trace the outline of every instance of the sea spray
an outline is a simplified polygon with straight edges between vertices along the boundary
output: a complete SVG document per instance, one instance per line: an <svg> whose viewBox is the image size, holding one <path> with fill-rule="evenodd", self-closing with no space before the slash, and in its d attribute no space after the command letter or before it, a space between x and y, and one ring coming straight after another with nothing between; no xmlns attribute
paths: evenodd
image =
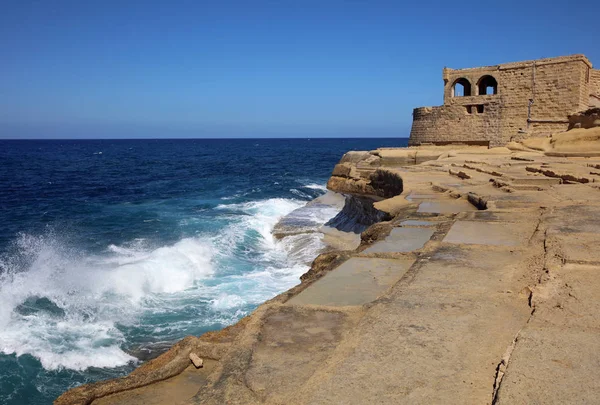
<svg viewBox="0 0 600 405"><path fill-rule="evenodd" d="M185 239L173 245L146 252L109 246L106 256L89 255L61 245L51 233L36 237L24 234L20 236L11 260L4 260L0 285L0 299L3 303L0 315L0 348L3 353L30 354L39 359L45 369L67 368L81 370L91 367L112 367L126 364L135 359L120 349L126 338L118 326L133 324L139 315L152 304L152 297L165 293L174 293L192 287L194 281L211 275L210 247L191 239Z"/></svg>
<svg viewBox="0 0 600 405"><path fill-rule="evenodd" d="M298 277L308 269L308 265L324 244L318 231L276 239L271 233L278 220L325 192L325 184L335 163L349 149L369 150L382 145L398 145L398 140L261 140L259 141L217 140L0 141L0 317L0 403L12 405L29 403L48 404L66 389L84 383L121 376L131 371L140 361L156 355L187 334L197 335L232 324L252 311L259 304L298 283ZM314 228L323 220L320 210L313 211Z"/></svg>
<svg viewBox="0 0 600 405"><path fill-rule="evenodd" d="M140 318L180 311L180 304L189 305L191 298L209 303L215 317L212 321L227 323L247 313L247 309L294 285L307 268L306 261L314 256L322 246L319 236L298 235L279 241L272 236L273 225L283 216L302 206L303 202L290 199L268 199L239 204L219 205L215 209L237 214L236 219L217 235L203 235L193 238L185 238L174 244L150 250L139 240L119 246L111 243L102 255L91 255L63 246L53 238L53 233L41 236L22 235L17 243L19 260L14 261L13 267L3 264L0 294L3 305L0 314L0 347L3 353L30 354L39 359L45 368L51 370L63 367L76 370L84 370L89 367L116 367L136 360L122 348L127 340L127 331L135 327ZM234 272L229 261L233 259L249 267L244 273ZM169 328L185 327L187 321L175 320ZM154 335L168 329L164 328L153 327ZM229 312L232 318L223 318L223 312Z"/></svg>

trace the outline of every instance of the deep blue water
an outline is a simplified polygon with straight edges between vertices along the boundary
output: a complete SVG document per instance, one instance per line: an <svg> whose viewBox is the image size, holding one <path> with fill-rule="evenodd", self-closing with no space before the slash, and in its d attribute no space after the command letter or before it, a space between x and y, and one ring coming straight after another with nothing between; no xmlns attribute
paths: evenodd
<svg viewBox="0 0 600 405"><path fill-rule="evenodd" d="M108 140L0 141L0 404L50 404L62 391L79 384L126 374L146 356L187 335L196 335L231 324L253 310L258 304L297 283L308 263L322 246L319 239L305 241L302 252L291 252L291 244L271 238L271 230L279 218L325 192L324 186L336 161L348 150L367 150L382 146L406 146L406 139L258 139L250 140Z"/></svg>

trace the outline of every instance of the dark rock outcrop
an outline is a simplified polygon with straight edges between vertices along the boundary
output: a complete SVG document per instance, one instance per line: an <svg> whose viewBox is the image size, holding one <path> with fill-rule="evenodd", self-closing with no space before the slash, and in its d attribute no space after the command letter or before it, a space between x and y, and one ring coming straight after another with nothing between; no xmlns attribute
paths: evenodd
<svg viewBox="0 0 600 405"><path fill-rule="evenodd" d="M597 108L591 108L585 111L568 116L569 122L568 129L581 128L588 129L586 128L600 127L600 108L596 107Z"/></svg>
<svg viewBox="0 0 600 405"><path fill-rule="evenodd" d="M363 231L373 224L385 220L390 219L387 213L377 210L373 205L373 199L366 197L348 195L343 209L333 218L326 223L326 225L337 229L341 231L359 233Z"/></svg>

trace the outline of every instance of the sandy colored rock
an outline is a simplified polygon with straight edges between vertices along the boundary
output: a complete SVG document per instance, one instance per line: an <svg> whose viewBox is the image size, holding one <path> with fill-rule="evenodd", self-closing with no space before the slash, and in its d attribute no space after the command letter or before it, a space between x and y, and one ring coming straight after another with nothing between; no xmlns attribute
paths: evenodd
<svg viewBox="0 0 600 405"><path fill-rule="evenodd" d="M507 142L506 148L510 150L511 152L518 151L524 151L531 150L521 143L513 141L512 141L508 143Z"/></svg>
<svg viewBox="0 0 600 405"><path fill-rule="evenodd" d="M203 367L203 361L198 355L193 352L192 351L189 355L189 357L191 361L196 368L200 368Z"/></svg>
<svg viewBox="0 0 600 405"><path fill-rule="evenodd" d="M346 153L345 153L341 159L339 164L350 163L356 163L360 161L362 161L368 158L369 158L370 153L366 151L350 151Z"/></svg>
<svg viewBox="0 0 600 405"><path fill-rule="evenodd" d="M541 151L547 151L550 147L550 138L548 137L536 137L532 138L526 139L521 142L523 146L524 146L529 149Z"/></svg>
<svg viewBox="0 0 600 405"><path fill-rule="evenodd" d="M326 226L322 226L320 230L323 234L323 242L333 249L336 250L353 250L357 248L360 244L360 235L352 232L343 232L331 227Z"/></svg>
<svg viewBox="0 0 600 405"><path fill-rule="evenodd" d="M348 306L356 305L362 305L375 300L403 276L414 262L413 258L407 258L403 260L377 259L360 258L356 257L348 260L338 267L335 272L330 272L317 283L315 283L287 302L290 305Z"/></svg>
<svg viewBox="0 0 600 405"><path fill-rule="evenodd" d="M573 114L568 117L569 121L569 129L578 128L591 128L600 126L600 108L596 107L597 108L591 108L585 111L575 114Z"/></svg>
<svg viewBox="0 0 600 405"><path fill-rule="evenodd" d="M179 404L190 400L201 388L207 384L207 375L216 367L216 362L211 360L207 360L203 368L197 369L191 364L182 372L174 377L139 388L120 392L115 394L108 395L94 401L93 405L148 405Z"/></svg>
<svg viewBox="0 0 600 405"><path fill-rule="evenodd" d="M429 228L416 228L398 227L393 229L385 239L374 244L362 252L363 254L378 253L405 253L414 251L422 248L430 239L434 232L434 230Z"/></svg>
<svg viewBox="0 0 600 405"><path fill-rule="evenodd" d="M550 142L549 148L545 150L546 152L567 153L581 153L600 152L600 127L593 127L595 128L583 129L575 129L562 133L552 135Z"/></svg>
<svg viewBox="0 0 600 405"><path fill-rule="evenodd" d="M72 404L90 404L94 399L101 398L107 395L137 388L175 376L179 374L189 366L189 353L196 348L198 338L190 336L182 340L175 345L168 351L155 359L151 360L139 367L127 376L118 379L103 381L78 387L68 391L60 396L54 403L55 405Z"/></svg>
<svg viewBox="0 0 600 405"><path fill-rule="evenodd" d="M390 198L374 203L374 207L379 210L387 213L393 216L397 215L407 206L411 204L411 202L407 201L404 195L399 195L394 197Z"/></svg>
<svg viewBox="0 0 600 405"><path fill-rule="evenodd" d="M462 179L470 179L471 177L470 175L461 170L449 169L449 174L458 177Z"/></svg>
<svg viewBox="0 0 600 405"><path fill-rule="evenodd" d="M141 404L146 398L159 398L157 403L171 403L156 394L162 383L168 393L179 385L187 397L181 404L446 404L593 403L600 395L600 385L596 381L600 300L599 268L600 210L595 182L572 182L527 169L531 167L575 178L600 166L600 158L570 158L521 151L510 153L461 153L435 161L436 165L387 166L383 169L402 179L402 193L374 203L375 207L386 208L394 217L364 230L357 250L327 252L317 257L297 286L259 306L256 311L229 328L182 341L158 359L143 365L126 378L77 387L59 398L58 404L98 403L104 405L123 403ZM350 169L360 180L332 176L343 187L356 189L358 196L379 199L369 181L380 166L365 171L362 164L374 154L365 153L353 155ZM218 360L201 370L188 368L192 351L205 359L213 350ZM451 168L469 171L471 179L460 179L448 173ZM207 373L197 380L176 380L190 371ZM386 191L386 180L377 184L378 194L397 192L397 184ZM509 192L495 186L493 180L501 179L513 189ZM189 381L197 381L198 391L190 398ZM363 187L348 186L362 180Z"/></svg>
<svg viewBox="0 0 600 405"><path fill-rule="evenodd" d="M340 163L342 164L337 164L334 168L332 174L332 176L345 177L349 177L352 165L345 163Z"/></svg>
<svg viewBox="0 0 600 405"><path fill-rule="evenodd" d="M565 132L555 133L548 137L539 137L526 139L519 143L512 143L508 145L511 150L533 150L543 152L548 155L555 156L600 156L600 127L591 127L587 129L583 128L576 128Z"/></svg>
<svg viewBox="0 0 600 405"><path fill-rule="evenodd" d="M456 221L450 229L443 241L448 243L463 244L474 244L504 246L522 246L533 235L533 224L524 225L519 223L488 223L481 221Z"/></svg>
<svg viewBox="0 0 600 405"><path fill-rule="evenodd" d="M360 180L343 178L343 177L332 176L328 181L327 186L328 189L339 193L343 193L365 195L376 195L376 192L367 180L358 179Z"/></svg>

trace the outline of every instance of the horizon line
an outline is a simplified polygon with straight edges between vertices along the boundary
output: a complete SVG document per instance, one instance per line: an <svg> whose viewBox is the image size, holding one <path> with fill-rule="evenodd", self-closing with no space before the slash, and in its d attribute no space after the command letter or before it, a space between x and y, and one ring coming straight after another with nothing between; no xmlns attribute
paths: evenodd
<svg viewBox="0 0 600 405"><path fill-rule="evenodd" d="M76 141L86 141L109 140L190 140L266 140L270 139L275 140L298 139L303 139L307 140L316 139L410 139L406 136L386 136L364 137L360 136L338 137L328 137L317 136L313 137L241 137L203 138L184 137L182 138L104 138L0 138L0 141L65 141L69 140Z"/></svg>

